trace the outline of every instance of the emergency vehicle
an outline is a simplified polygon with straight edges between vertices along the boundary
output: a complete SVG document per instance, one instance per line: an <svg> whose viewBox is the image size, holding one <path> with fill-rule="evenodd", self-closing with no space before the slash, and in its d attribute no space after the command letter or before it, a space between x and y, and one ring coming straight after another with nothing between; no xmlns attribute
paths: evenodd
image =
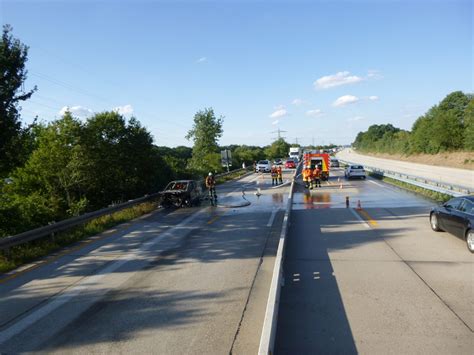
<svg viewBox="0 0 474 355"><path fill-rule="evenodd" d="M330 164L330 154L326 153L312 152L305 152L303 155L303 164L304 168L308 168L312 170L317 166L319 166L321 170L321 180L328 180L329 176Z"/></svg>

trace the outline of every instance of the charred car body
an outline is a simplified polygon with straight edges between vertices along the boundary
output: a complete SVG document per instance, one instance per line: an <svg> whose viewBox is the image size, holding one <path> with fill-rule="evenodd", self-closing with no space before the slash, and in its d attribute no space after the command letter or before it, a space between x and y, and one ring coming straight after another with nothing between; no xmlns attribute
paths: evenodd
<svg viewBox="0 0 474 355"><path fill-rule="evenodd" d="M170 182L162 192L160 192L160 202L161 206L166 207L188 207L199 204L203 196L203 190L202 183L195 180L179 180Z"/></svg>

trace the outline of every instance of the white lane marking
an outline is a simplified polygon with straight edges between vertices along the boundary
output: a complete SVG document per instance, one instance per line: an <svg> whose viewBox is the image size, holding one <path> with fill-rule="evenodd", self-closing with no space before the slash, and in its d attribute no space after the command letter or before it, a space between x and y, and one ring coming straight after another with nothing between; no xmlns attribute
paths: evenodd
<svg viewBox="0 0 474 355"><path fill-rule="evenodd" d="M123 265L128 262L142 259L143 255L146 255L145 251L150 250L164 238L171 236L173 232L183 227L193 221L198 215L203 214L207 209L199 211L188 217L171 229L149 241L145 243L138 249L122 256L100 271L96 274L91 276L85 277L74 286L67 289L62 293L54 297L46 304L11 326L0 332L0 345L20 333L70 300L88 289L98 285L101 279L113 273ZM122 280L121 284L127 281L135 273L128 273ZM110 290L105 289L95 290L104 294Z"/></svg>
<svg viewBox="0 0 474 355"><path fill-rule="evenodd" d="M300 274L298 273L296 273L292 275L295 276L293 277L300 276Z"/></svg>
<svg viewBox="0 0 474 355"><path fill-rule="evenodd" d="M384 188L383 184L382 186L381 184L369 179L368 181L371 183L372 183L380 187Z"/></svg>
<svg viewBox="0 0 474 355"><path fill-rule="evenodd" d="M277 213L279 209L277 208L278 209L273 209L272 213L267 224L267 227L271 227L274 221L276 214Z"/></svg>
<svg viewBox="0 0 474 355"><path fill-rule="evenodd" d="M400 193L400 191L393 187L388 184L383 185L371 179L366 180L384 189L389 190L393 192Z"/></svg>
<svg viewBox="0 0 474 355"><path fill-rule="evenodd" d="M357 212L352 208L349 209L351 212L366 228L371 229L370 225L364 220L363 220Z"/></svg>
<svg viewBox="0 0 474 355"><path fill-rule="evenodd" d="M298 279L293 279L294 282L296 282L300 281L299 277Z"/></svg>
<svg viewBox="0 0 474 355"><path fill-rule="evenodd" d="M316 275L320 274L320 272L313 272L314 275Z"/></svg>
<svg viewBox="0 0 474 355"><path fill-rule="evenodd" d="M314 276L314 278L315 280L320 279L320 276Z"/></svg>

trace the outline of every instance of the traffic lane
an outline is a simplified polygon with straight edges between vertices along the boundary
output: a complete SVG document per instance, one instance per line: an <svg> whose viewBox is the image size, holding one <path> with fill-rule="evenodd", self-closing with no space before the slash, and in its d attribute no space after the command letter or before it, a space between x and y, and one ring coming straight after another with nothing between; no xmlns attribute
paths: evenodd
<svg viewBox="0 0 474 355"><path fill-rule="evenodd" d="M6 326L20 315L40 304L47 299L59 293L78 282L83 278L92 275L123 254L140 247L144 243L160 234L164 233L171 228L201 210L203 208L186 208L174 210L159 210L130 222L125 223L45 258L37 262L27 265L4 276L0 280L0 327ZM251 178L247 176L238 181L223 184L218 186L217 191L225 190L228 185L234 185L233 189L248 183ZM215 209L209 211L210 216L215 213ZM205 223L206 217L201 218L201 223ZM167 248L167 243L163 243L161 247ZM203 207L207 206L204 202Z"/></svg>
<svg viewBox="0 0 474 355"><path fill-rule="evenodd" d="M443 182L447 184L452 184L467 187L474 190L474 172L470 170L420 164L373 157L359 154L351 150L345 150L338 153L337 157L341 159L360 164L398 172L416 176L423 177L429 180L433 180Z"/></svg>
<svg viewBox="0 0 474 355"><path fill-rule="evenodd" d="M8 298L16 316L11 318L9 323L5 324L0 333L0 339L5 330L9 330L21 322L22 315L26 313L33 313L37 314L44 310L40 307L45 303L54 303L56 299L55 295L62 290L59 298L65 295L68 297L79 289L81 297L71 297L70 303L75 304L74 311L67 318L61 318L61 313L53 312L41 321L49 323L55 327L45 327L44 329L55 329L63 325L100 300L102 296L115 288L136 272L141 270L159 255L173 249L178 241L192 230L185 226L173 237L169 235L153 245L153 250L142 250L137 254L125 256L117 248L113 248L110 244L104 245L104 249L94 250L103 260L102 267L96 267L97 273L108 276L101 279L101 283L94 283L86 290L82 290L83 286L89 284L89 274L94 277L95 272L85 272L81 273L80 281L67 283L59 277L54 278L46 272L46 276L39 276L45 278L45 285L34 284L39 280L28 283L14 294L9 294ZM62 271L65 274L75 274L70 270L83 270L89 267L94 256L94 251L80 259L73 264L69 264L65 261L65 265ZM210 223L222 211L235 214L243 209L229 209L213 208L208 209L209 213L196 218L195 225ZM129 233L127 237L134 238L134 243L147 232L142 226L137 225L135 230ZM105 272L109 267L122 262L125 261L125 266L119 270L113 270L109 275ZM146 222L150 228L156 227L155 214L148 218ZM24 299L29 301L28 307L21 308L18 301ZM190 213L193 217L192 209L175 210L175 213ZM33 338L39 342L44 339L44 335ZM2 314L9 308L3 302ZM273 214L274 210L268 209L269 219ZM155 236L161 234L154 230L151 234ZM46 286L50 288L45 292Z"/></svg>
<svg viewBox="0 0 474 355"><path fill-rule="evenodd" d="M343 208L346 206L346 199L349 199L349 207L357 207L358 203L364 208L369 207L429 206L433 206L433 201L406 190L397 187L369 177L365 180L361 179L354 179L348 180L344 178L344 173L343 169L332 169L329 180L321 182L321 188L315 188L311 190L304 187L302 179L298 179L293 200L293 209Z"/></svg>
<svg viewBox="0 0 474 355"><path fill-rule="evenodd" d="M367 353L395 352L400 353L470 353L472 349L472 332L394 251L388 244L399 238L399 234L411 234L414 238L420 231L402 221L398 226L369 229L348 209L320 209L315 210L297 210L293 211L284 266L285 285L282 289L279 311L276 347L278 353L356 352Z"/></svg>
<svg viewBox="0 0 474 355"><path fill-rule="evenodd" d="M145 353L228 353L232 347L265 247L270 230L261 220L266 220L270 217L268 212L260 213L234 214L228 211L214 221L210 218L206 226L187 235L175 249L169 250L146 268L133 274L118 290L107 294L58 333L43 332L51 327L53 317L43 319L28 331L38 335L36 339L50 339L44 343L27 346L24 339L16 339L1 350L11 350L68 353L138 352ZM71 315L82 301L80 299L65 305L54 314ZM253 333L254 350L258 348L259 333ZM260 310L262 323L265 311L264 304Z"/></svg>
<svg viewBox="0 0 474 355"><path fill-rule="evenodd" d="M0 284L0 327L6 327L20 316L40 305L46 300L58 294L77 283L85 277L92 275L105 268L107 264L113 262L123 255L139 247L157 235L165 232L197 211L194 209L184 209L171 212L159 211L120 226L80 243L70 248L65 249L40 261L5 276ZM160 247L166 247L166 242Z"/></svg>
<svg viewBox="0 0 474 355"><path fill-rule="evenodd" d="M377 227L394 229L401 225L409 227L416 232L408 234L401 233L395 238L387 242L390 246L434 292L472 331L474 327L474 256L467 250L465 241L448 233L441 233L432 231L429 222L429 210L422 208L405 209L401 208L392 208L388 209L367 209L367 214L377 222Z"/></svg>

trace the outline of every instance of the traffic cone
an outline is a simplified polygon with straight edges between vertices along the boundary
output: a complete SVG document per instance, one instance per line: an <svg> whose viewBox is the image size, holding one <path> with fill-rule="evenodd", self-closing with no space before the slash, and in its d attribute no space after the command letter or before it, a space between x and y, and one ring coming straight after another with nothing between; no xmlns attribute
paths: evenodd
<svg viewBox="0 0 474 355"><path fill-rule="evenodd" d="M358 200L357 205L357 210L361 210L362 209L360 200Z"/></svg>

